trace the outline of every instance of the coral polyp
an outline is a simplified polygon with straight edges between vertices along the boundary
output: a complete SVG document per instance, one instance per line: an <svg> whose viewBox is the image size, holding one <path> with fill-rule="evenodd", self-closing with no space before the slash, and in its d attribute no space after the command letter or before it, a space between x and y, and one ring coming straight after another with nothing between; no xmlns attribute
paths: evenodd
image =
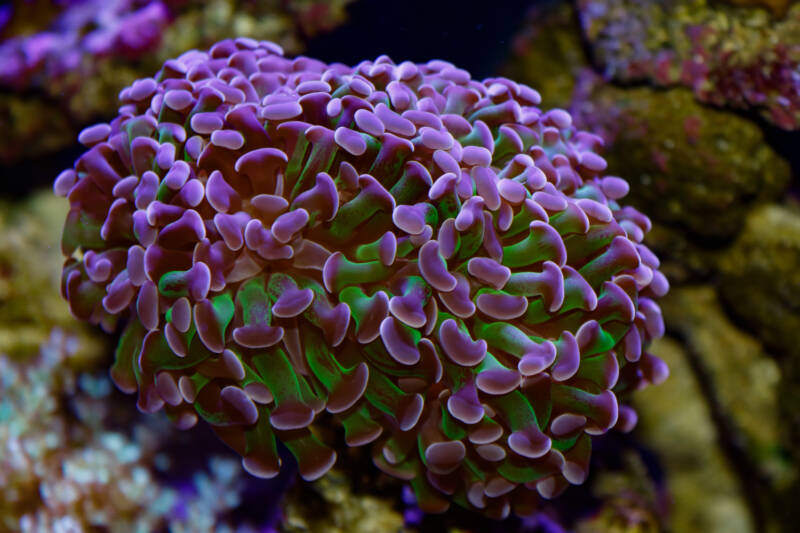
<svg viewBox="0 0 800 533"><path fill-rule="evenodd" d="M111 330L125 322L111 375L123 391L136 392L142 411L165 410L178 426L188 428L202 418L243 458L243 466L255 476L274 477L280 470L279 442L296 458L303 479L320 478L336 461L335 441L323 426L340 426L347 446L371 445L376 466L410 483L423 510L437 513L455 502L497 518L534 511L541 497L550 498L587 477L592 435L633 427L637 415L617 397L667 376L666 366L646 348L664 329L656 299L669 289L656 257L641 241L651 225L646 216L617 202L629 189L623 179L607 175L599 137L575 130L567 111L540 109L537 91L507 79L472 80L469 73L443 61L395 64L386 56L351 67L300 57L288 60L272 42L241 39L219 42L207 52L191 51L166 63L154 78L141 79L122 91L118 118L83 130L79 139L89 149L55 181L55 190L70 200L63 240L63 291L75 315Z"/></svg>

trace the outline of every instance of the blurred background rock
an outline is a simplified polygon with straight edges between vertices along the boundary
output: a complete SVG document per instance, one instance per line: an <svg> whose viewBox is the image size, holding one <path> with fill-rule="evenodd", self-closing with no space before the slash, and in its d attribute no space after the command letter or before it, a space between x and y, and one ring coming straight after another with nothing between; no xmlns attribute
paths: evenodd
<svg viewBox="0 0 800 533"><path fill-rule="evenodd" d="M644 2L634 0L510 1L490 5L480 1L242 0L18 0L0 9L0 293L0 531L328 531L729 532L733 533L797 531L795 506L800 497L800 184L800 3L789 0L667 0ZM351 63L388 52L396 61L443 58L481 77L501 74L538 88L545 106L569 109L578 125L604 137L610 170L631 182L630 202L651 216L654 226L648 243L659 255L673 288L662 304L668 335L653 350L671 366L671 379L633 397L641 422L631 435L608 435L596 442L591 477L530 519L491 523L457 510L444 516L421 516L398 483L378 474L357 450L341 454L342 468L314 484L295 483L291 471L268 483L245 475L232 455L201 425L188 432L173 431L162 417L139 415L132 399L116 392L106 376L114 340L73 320L59 294L59 234L67 206L47 189L57 173L77 156L76 135L86 125L115 115L118 90L182 51L240 35L276 41L291 55L306 53L324 60Z"/></svg>
<svg viewBox="0 0 800 533"><path fill-rule="evenodd" d="M655 227L647 239L660 258L673 287L662 303L668 335L653 349L671 367L671 378L663 386L643 391L633 399L641 419L633 438L655 455L664 477L666 505L660 509L660 527L670 531L793 531L796 525L791 502L798 500L798 357L800 314L798 170L798 103L800 99L800 5L792 2L713 2L688 0L653 2L580 0L542 3L532 8L503 72L539 88L545 104L569 108L578 124L604 137L610 168L630 181L630 201L650 216Z"/></svg>

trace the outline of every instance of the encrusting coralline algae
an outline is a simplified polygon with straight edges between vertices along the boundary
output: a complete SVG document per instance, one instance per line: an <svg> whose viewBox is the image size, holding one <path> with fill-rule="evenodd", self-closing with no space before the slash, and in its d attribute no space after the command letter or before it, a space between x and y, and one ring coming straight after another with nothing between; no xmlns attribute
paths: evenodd
<svg viewBox="0 0 800 533"><path fill-rule="evenodd" d="M288 60L274 43L237 38L168 61L154 78L141 79L122 91L118 118L83 130L78 138L89 150L57 178L54 189L71 202L63 237L63 292L76 316L111 330L125 322L111 375L122 390L138 393L142 411L165 410L178 427L189 428L201 417L243 458L243 467L256 476L273 477L281 470L278 441L290 450L305 480L320 478L336 461L335 443L322 441L317 427L335 418L349 447L370 444L377 467L410 482L423 511L441 512L454 502L497 518L534 512L540 497L551 498L587 477L592 435L633 428L637 414L617 400L632 390L667 378L666 364L646 351L651 340L664 334L657 299L669 289L656 257L641 241L651 225L646 216L617 202L629 191L625 180L606 175L600 137L576 130L567 111L540 109L537 91L504 78L473 81L468 73L444 61L395 64L386 56L351 67L300 57Z"/></svg>

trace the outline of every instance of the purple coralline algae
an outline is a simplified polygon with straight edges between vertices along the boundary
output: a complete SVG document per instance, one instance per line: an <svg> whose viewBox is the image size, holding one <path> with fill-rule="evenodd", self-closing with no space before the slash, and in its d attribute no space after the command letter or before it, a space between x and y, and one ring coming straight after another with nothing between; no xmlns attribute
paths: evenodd
<svg viewBox="0 0 800 533"><path fill-rule="evenodd" d="M138 408L148 412L164 409L177 426L188 429L202 417L242 458L244 469L266 479L281 471L278 441L296 458L302 478L314 481L331 468L337 457L324 426L341 426L347 447L371 445L374 463L384 472L409 482L423 512L442 512L453 502L497 518L534 513L541 497L551 498L587 477L593 435L633 428L637 413L617 401L630 391L667 378L667 366L646 349L664 330L657 299L669 289L656 257L641 241L651 226L648 217L617 202L629 191L624 179L607 175L599 137L576 130L566 110L540 110L537 91L504 78L476 80L446 61L395 64L386 56L351 67L300 57L288 60L274 43L242 38L219 42L207 52L193 50L166 62L154 78L140 79L121 92L118 118L83 130L78 139L89 149L53 185L70 203L61 246L66 257L61 287L75 315L110 330L125 322L111 374L121 390L138 393Z"/></svg>
<svg viewBox="0 0 800 533"><path fill-rule="evenodd" d="M756 111L767 120L784 129L797 129L800 125L800 4L792 4L780 19L773 18L765 10L717 5L711 6L704 0L673 0L665 2L642 2L630 0L579 0L576 5L584 34L590 45L594 62L606 78L624 82L648 81L661 86L683 85L690 88L702 103Z"/></svg>

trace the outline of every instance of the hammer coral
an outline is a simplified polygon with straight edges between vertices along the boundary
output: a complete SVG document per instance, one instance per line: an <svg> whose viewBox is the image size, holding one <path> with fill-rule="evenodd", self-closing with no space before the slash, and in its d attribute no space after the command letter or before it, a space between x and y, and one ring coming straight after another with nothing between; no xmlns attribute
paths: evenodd
<svg viewBox="0 0 800 533"><path fill-rule="evenodd" d="M78 138L89 150L57 178L54 189L72 205L64 229L63 291L75 315L110 329L125 321L111 376L122 390L138 393L138 406L147 412L163 408L180 427L190 427L201 417L243 458L243 466L255 476L273 477L281 470L278 441L295 456L303 479L319 478L335 463L336 453L319 428L336 424L348 446L371 445L375 464L385 472L410 482L424 511L444 511L452 501L496 518L533 512L540 497L549 498L586 478L593 435L634 426L634 410L618 403L618 395L667 377L666 365L645 349L664 329L656 299L669 289L656 257L641 242L651 223L643 214L617 203L629 190L625 180L607 175L599 137L575 130L567 111L541 111L537 91L503 78L473 81L468 73L444 61L395 64L386 56L351 67L300 57L288 60L274 43L241 38L218 43L207 52L191 51L166 63L154 78L141 79L122 91L118 118L86 129Z"/></svg>

